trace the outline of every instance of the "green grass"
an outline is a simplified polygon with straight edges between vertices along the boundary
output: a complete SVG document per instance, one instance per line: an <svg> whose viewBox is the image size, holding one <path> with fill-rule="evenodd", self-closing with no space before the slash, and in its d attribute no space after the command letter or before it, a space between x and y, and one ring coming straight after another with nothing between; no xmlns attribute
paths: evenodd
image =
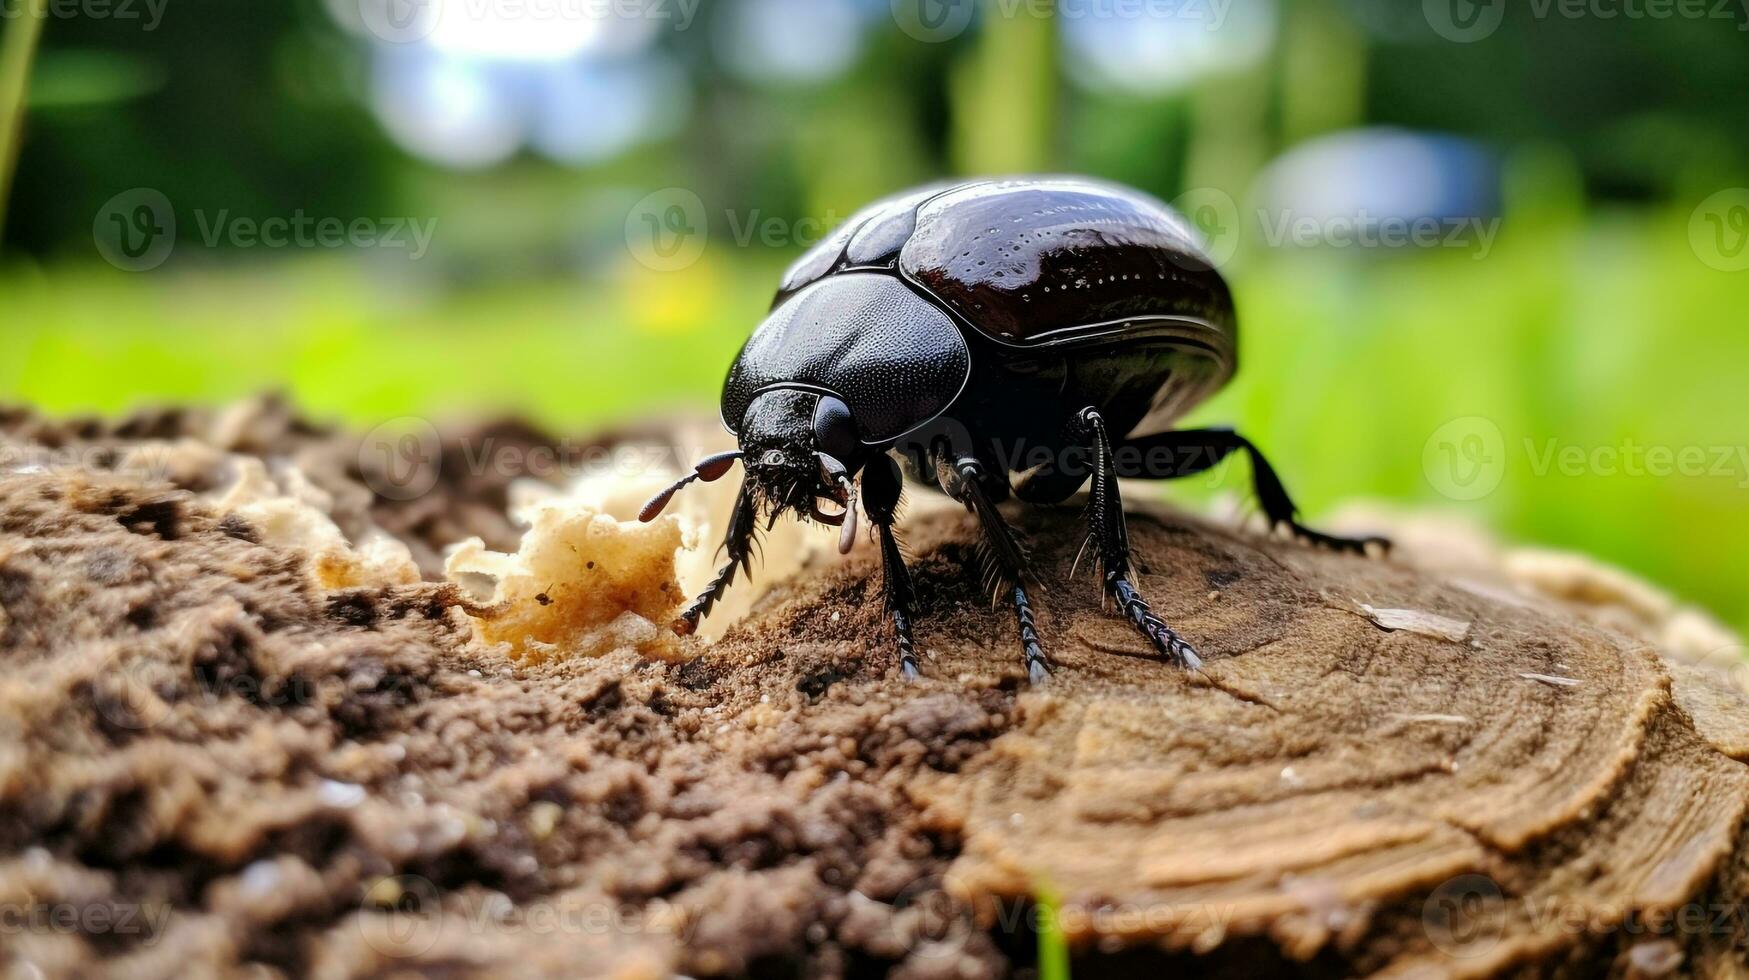
<svg viewBox="0 0 1749 980"><path fill-rule="evenodd" d="M1441 249L1398 255L1331 253L1268 254L1234 270L1244 323L1240 379L1196 415L1195 421L1237 423L1268 450L1310 516L1357 494L1471 514L1511 538L1580 549L1637 570L1748 627L1749 461L1735 456L1723 473L1669 476L1537 471L1547 443L1585 451L1625 444L1737 451L1748 443L1749 273L1726 274L1705 266L1687 247L1687 213L1637 212L1572 221L1508 222L1489 257ZM266 388L284 388L315 415L363 424L409 413L447 418L491 410L520 411L568 432L671 407L710 408L729 359L764 309L784 256L714 251L684 272L658 275L628 262L599 281L437 290L411 276L328 257L283 259L257 266L170 264L135 276L94 264L0 274L0 398L58 412L103 411L172 400L224 401ZM1466 415L1490 419L1505 439L1505 474L1492 494L1464 503L1443 497L1423 469L1423 450L1440 425ZM1195 498L1211 491L1195 481L1171 493ZM1243 467L1233 467L1225 486L1243 490Z"/></svg>
<svg viewBox="0 0 1749 980"><path fill-rule="evenodd" d="M1069 948L1062 930L1061 909L1061 896L1052 886L1041 883L1034 888L1038 929L1037 943L1039 980L1070 980L1071 974Z"/></svg>
<svg viewBox="0 0 1749 980"><path fill-rule="evenodd" d="M555 424L578 427L687 400L698 401L718 383L741 338L732 319L719 315L721 306L751 309L754 294L725 273L699 272L680 292L641 280L597 289L560 285L483 289L438 298L412 289L379 286L344 264L331 262L133 277L98 267L56 270L50 277L15 277L4 283L5 335L0 337L0 397L52 410L119 411L138 404L171 400L224 401L267 388L289 389L310 412L357 422L410 413L448 417L501 409L527 412Z"/></svg>

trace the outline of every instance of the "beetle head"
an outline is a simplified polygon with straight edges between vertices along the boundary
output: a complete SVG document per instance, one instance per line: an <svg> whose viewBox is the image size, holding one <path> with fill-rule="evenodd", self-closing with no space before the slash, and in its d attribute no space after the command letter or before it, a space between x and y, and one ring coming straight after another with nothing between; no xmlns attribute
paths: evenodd
<svg viewBox="0 0 1749 980"><path fill-rule="evenodd" d="M740 442L751 488L771 524L785 511L828 524L842 526L840 550L848 550L855 532L854 472L861 464L861 447L848 406L835 396L796 389L776 389L759 394L749 405L741 424ZM821 499L833 501L843 512L830 513L821 509Z"/></svg>

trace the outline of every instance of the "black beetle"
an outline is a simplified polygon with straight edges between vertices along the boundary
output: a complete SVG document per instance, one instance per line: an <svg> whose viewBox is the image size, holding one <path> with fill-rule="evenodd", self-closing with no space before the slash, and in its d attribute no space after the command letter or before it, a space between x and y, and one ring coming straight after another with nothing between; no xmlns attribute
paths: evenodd
<svg viewBox="0 0 1749 980"><path fill-rule="evenodd" d="M1133 583L1118 478L1171 479L1205 471L1239 448L1248 453L1262 510L1269 520L1321 545L1362 552L1371 541L1325 536L1297 524L1295 507L1270 465L1247 439L1225 429L1165 431L1172 422L1227 381L1236 368L1236 315L1229 290L1184 219L1152 197L1118 185L1079 178L1046 177L933 185L879 201L856 214L789 268L769 313L731 366L720 402L723 421L741 449L710 457L647 504L639 519L652 521L687 482L719 479L740 459L747 469L724 542L728 562L674 623L676 632L690 634L741 569L751 571L752 545L762 513L769 527L785 511L841 527L841 551L855 541L857 488L883 555L885 596L905 677L919 672L910 628L914 592L893 527L902 487L901 466L965 504L982 525L995 580L1013 605L1029 677L1036 682L1050 673L1025 587L1025 552L995 505L1012 493L1031 504L1061 503L1091 478L1088 540L1101 565L1104 590L1160 654L1186 667L1200 666L1196 652L1152 611ZM822 510L823 497L842 509Z"/></svg>

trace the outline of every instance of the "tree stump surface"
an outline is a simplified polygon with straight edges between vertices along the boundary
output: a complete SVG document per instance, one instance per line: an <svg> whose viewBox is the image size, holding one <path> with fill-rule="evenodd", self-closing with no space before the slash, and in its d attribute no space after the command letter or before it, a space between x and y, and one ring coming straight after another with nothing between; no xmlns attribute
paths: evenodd
<svg viewBox="0 0 1749 980"><path fill-rule="evenodd" d="M1437 575L1399 561L1345 557L1149 506L1129 518L1142 592L1205 657L1201 673L1161 663L1072 567L1084 531L1076 511L1013 511L1037 561L1039 626L1057 671L1044 686L1026 685L1012 616L978 592L973 520L948 510L919 515L906 534L919 590L920 683L898 679L873 558L864 554L776 589L725 637L682 664L647 661L629 652L521 665L473 639L455 589L431 583L325 591L310 582L307 555L262 544L259 530L204 505L199 474L153 480L112 472L116 450L144 441L216 437L211 416L174 412L115 423L48 423L19 412L0 419L0 446L60 452L45 463L14 454L0 476L0 763L0 957L44 975L228 975L262 967L283 975L801 975L1005 976L1037 970L1041 929L1066 941L1077 975L1304 976L1736 976L1745 973L1749 701L1717 670L1672 662L1646 641L1499 582ZM283 419L260 432L230 432L224 449L297 462L335 495L337 513L366 513L429 550L502 517L502 486L441 484L421 502L374 500L348 469L355 442Z"/></svg>

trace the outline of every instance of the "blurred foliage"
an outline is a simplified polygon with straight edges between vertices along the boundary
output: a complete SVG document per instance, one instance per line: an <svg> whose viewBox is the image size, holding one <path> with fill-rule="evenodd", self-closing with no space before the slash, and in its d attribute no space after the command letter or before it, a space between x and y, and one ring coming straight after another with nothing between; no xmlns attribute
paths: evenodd
<svg viewBox="0 0 1749 980"><path fill-rule="evenodd" d="M1612 212L1578 220L1557 211L1507 224L1491 255L1480 260L1461 250L1426 250L1359 263L1334 253L1273 253L1238 277L1243 366L1235 384L1194 415L1205 424L1236 424L1267 448L1310 515L1343 500L1366 495L1464 512L1517 538L1584 550L1645 573L1747 627L1741 547L1749 538L1745 460L1707 478L1568 475L1537 465L1550 439L1562 446L1742 447L1749 420L1740 367L1748 362L1749 277L1720 273L1697 262L1687 243L1687 211ZM381 278L348 263L318 258L257 269L125 278L94 269L10 277L4 284L13 323L0 338L0 393L53 411L118 411L146 402L228 399L283 386L313 413L366 426L409 411L450 418L503 409L527 412L561 431L575 431L651 411L710 410L727 363L767 305L781 262L759 252L723 250L681 272L656 274L626 259L607 285L479 286L437 298L413 289L385 289ZM1482 500L1461 503L1442 498L1423 470L1423 449L1441 424L1475 415L1499 425L1507 452L1504 480ZM1162 491L1184 500L1249 490L1242 465Z"/></svg>
<svg viewBox="0 0 1749 980"><path fill-rule="evenodd" d="M1277 37L1267 58L1211 73L1182 89L1146 96L1065 85L1052 18L988 15L989 10L1036 8L1023 0L983 0L985 15L964 35L934 45L912 41L886 17L887 0L845 0L872 17L861 55L844 75L809 85L765 85L728 74L713 53L713 28L739 0L705 0L695 24L657 41L693 78L692 105L686 124L663 143L575 171L530 161L508 168L524 175L540 170L575 187L628 179L643 186L686 185L712 204L789 215L845 213L871 198L939 174L1061 169L1110 176L1168 198L1191 186L1242 188L1266 159L1305 138L1362 123L1456 132L1502 146L1535 140L1560 145L1577 161L1588 190L1604 198L1654 201L1749 172L1749 106L1741 81L1748 61L1739 22L1714 16L1648 18L1535 16L1531 8L1510 8L1499 30L1482 43L1452 44L1434 33L1417 3L1383 0L1252 0L1186 6L1190 10L1260 6ZM409 160L370 117L372 66L368 48L341 30L319 0L242 4L221 0L168 0L153 28L143 31L147 0L125 0L139 17L54 18L47 26L32 91L31 116L6 243L38 257L89 256L89 217L114 194L135 187L156 187L182 208L230 209L233 213L434 214L454 194L505 183L502 172L446 172ZM489 247L503 223L453 223L447 236L451 248Z"/></svg>
<svg viewBox="0 0 1749 980"><path fill-rule="evenodd" d="M907 38L886 14L887 0L855 0L870 23L846 72L801 85L751 79L726 71L711 39L738 0L708 0L691 30L664 32L656 44L689 78L690 110L675 131L599 162L568 167L526 153L486 170L444 170L401 151L370 112L371 51L314 0L262 4L176 0L153 31L113 17L50 20L33 76L0 273L0 399L55 411L116 410L175 399L217 401L282 387L313 412L365 426L395 415L523 411L565 432L681 405L707 407L737 346L764 312L782 266L809 243L795 221L841 219L875 196L942 175L1031 170L1087 171L1171 198L1188 188L1221 187L1240 199L1266 165L1303 140L1363 125L1456 133L1494 149L1505 164L1505 219L1493 249L1280 250L1249 241L1231 268L1243 319L1241 375L1196 420L1239 424L1270 451L1311 515L1357 494L1460 510L1519 538L1581 549L1637 569L1749 628L1747 459L1717 477L1568 476L1533 465L1546 446L1749 446L1749 403L1740 390L1749 354L1749 272L1721 273L1698 259L1687 238L1694 205L1722 187L1749 186L1749 50L1735 21L1541 16L1515 5L1487 40L1463 45L1438 38L1415 1L1291 0L1269 6L1267 54L1157 93L1075 85L1063 61L1064 25L1049 18L985 16L964 35L933 45ZM249 215L421 216L441 222L432 254L211 248L200 242L194 210ZM162 190L182 216L175 255L152 273L121 273L94 254L92 219L111 196L137 186ZM691 267L664 274L637 264L626 244L627 209L666 186L696 192L711 222L710 249ZM1442 498L1423 469L1423 449L1441 424L1467 415L1489 419L1504 436L1509 466L1497 490L1472 503ZM790 232L776 243L737 242L724 223L778 219ZM1214 489L1200 481L1163 491L1191 499L1246 487L1241 466Z"/></svg>

